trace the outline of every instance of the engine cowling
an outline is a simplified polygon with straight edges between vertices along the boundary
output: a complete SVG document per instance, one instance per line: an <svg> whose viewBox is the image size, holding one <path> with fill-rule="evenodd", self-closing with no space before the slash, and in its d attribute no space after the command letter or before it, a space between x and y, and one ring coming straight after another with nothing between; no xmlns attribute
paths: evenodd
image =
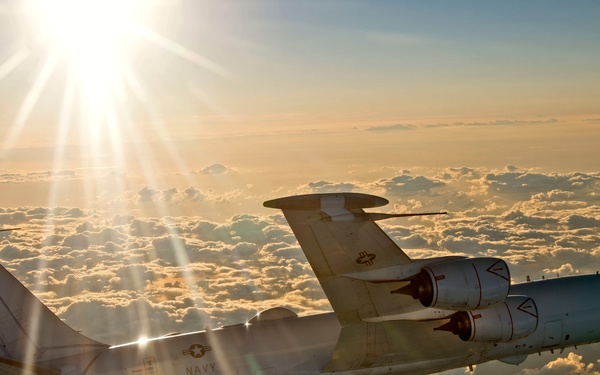
<svg viewBox="0 0 600 375"><path fill-rule="evenodd" d="M423 268L417 277L408 285L395 292L412 295L414 299L419 299L423 306L459 311L485 308L500 303L507 297L510 285L510 275L508 267L505 261L495 258L471 258L454 260L433 264Z"/></svg>
<svg viewBox="0 0 600 375"><path fill-rule="evenodd" d="M449 322L435 329L449 331L457 335L464 341L469 341L491 343L510 342L530 335L536 330L538 322L538 314L536 304L530 297L524 296L508 296L503 303L482 310L470 311L461 311L452 316Z"/></svg>

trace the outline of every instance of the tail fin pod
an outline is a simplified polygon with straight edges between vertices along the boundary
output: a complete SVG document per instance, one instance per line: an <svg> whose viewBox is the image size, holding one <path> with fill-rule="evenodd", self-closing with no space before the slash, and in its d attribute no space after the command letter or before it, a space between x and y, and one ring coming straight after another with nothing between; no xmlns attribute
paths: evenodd
<svg viewBox="0 0 600 375"><path fill-rule="evenodd" d="M84 336L69 327L46 307L2 266L0 264L0 359L31 364L49 363L56 359L104 349L108 346Z"/></svg>
<svg viewBox="0 0 600 375"><path fill-rule="evenodd" d="M366 213L363 208L379 207L388 203L386 199L370 195L353 193L341 193L339 194L315 194L287 197L264 202L265 207L281 209L287 220L342 324L346 325L407 310L420 309L409 296L390 295L391 288L398 288L402 282L379 284L350 277L348 275L364 274L381 269L410 264L411 260L375 222L377 220L401 215Z"/></svg>

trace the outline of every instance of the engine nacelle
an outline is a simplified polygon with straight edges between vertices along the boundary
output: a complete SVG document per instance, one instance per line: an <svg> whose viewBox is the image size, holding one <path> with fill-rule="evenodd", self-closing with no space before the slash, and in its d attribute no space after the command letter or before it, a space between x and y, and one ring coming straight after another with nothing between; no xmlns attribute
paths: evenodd
<svg viewBox="0 0 600 375"><path fill-rule="evenodd" d="M423 268L417 277L408 285L394 292L412 295L414 299L419 299L423 306L458 311L485 308L500 303L507 297L510 285L510 275L508 267L505 261L495 258L469 258L436 263Z"/></svg>
<svg viewBox="0 0 600 375"><path fill-rule="evenodd" d="M461 311L452 316L449 322L435 329L449 331L457 335L464 341L469 341L491 343L510 342L530 335L536 330L538 322L538 314L536 304L530 297L524 296L508 296L503 303L485 309L473 311Z"/></svg>

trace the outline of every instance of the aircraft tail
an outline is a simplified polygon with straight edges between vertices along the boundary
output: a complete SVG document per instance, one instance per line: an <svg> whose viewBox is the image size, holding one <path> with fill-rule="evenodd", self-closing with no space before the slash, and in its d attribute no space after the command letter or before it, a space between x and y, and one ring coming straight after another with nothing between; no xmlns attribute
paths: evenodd
<svg viewBox="0 0 600 375"><path fill-rule="evenodd" d="M386 218L423 215L435 215L444 213L402 214L369 213L362 210L388 204L386 199L365 194L342 193L338 194L315 194L287 197L264 202L265 207L281 209L322 286L342 326L341 332L331 359L321 374L352 374L361 373L382 374L407 372L416 373L426 372L424 365L433 368L450 368L452 363L466 363L474 345L480 344L460 341L448 346L437 331L433 330L440 325L439 319L446 316L444 311L425 307L411 296L401 293L414 277L420 273L423 267L440 262L462 258L454 256L415 260L411 260L375 222ZM435 355L424 356L425 351ZM438 365L432 365L433 361L438 361Z"/></svg>
<svg viewBox="0 0 600 375"><path fill-rule="evenodd" d="M338 194L313 194L287 197L264 202L265 207L281 209L322 286L341 323L347 325L379 317L402 313L412 310L422 309L411 297L390 293L408 283L396 277L396 281L378 280L399 266L409 267L412 261L374 221L392 217L411 216L415 214L393 214L367 213L362 209L381 206L389 203L386 199L370 195L354 193L340 193Z"/></svg>
<svg viewBox="0 0 600 375"><path fill-rule="evenodd" d="M72 361L76 356L78 363L88 357L93 358L97 353L109 347L79 333L68 326L45 306L24 286L9 273L4 267L0 265L0 370L6 368L26 370L38 374L46 374L61 373L60 369L66 366L73 367Z"/></svg>

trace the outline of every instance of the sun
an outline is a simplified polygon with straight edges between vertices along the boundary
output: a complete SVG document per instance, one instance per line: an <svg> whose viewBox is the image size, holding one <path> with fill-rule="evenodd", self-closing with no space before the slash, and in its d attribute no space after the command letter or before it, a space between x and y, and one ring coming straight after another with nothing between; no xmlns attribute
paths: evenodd
<svg viewBox="0 0 600 375"><path fill-rule="evenodd" d="M131 117L131 112L143 107L155 93L145 89L144 83L165 79L164 74L150 74L153 64L174 55L216 75L228 78L232 77L228 71L196 51L189 49L161 34L155 29L166 22L177 23L177 17L181 11L176 2L160 0L24 0L19 11L21 24L28 41L4 61L0 61L0 81L29 57L37 58L39 69L29 92L23 100L11 131L4 144L9 146L18 136L41 97L43 92L57 72L67 72L62 89L52 91L57 94L63 92L59 123L66 125L76 122L79 130L93 132L86 138L91 140L98 139L103 134L119 135ZM151 50L158 50L162 53L150 53L156 61L144 61L140 56ZM150 114L155 108L146 108ZM141 63L145 69L139 69Z"/></svg>
<svg viewBox="0 0 600 375"><path fill-rule="evenodd" d="M29 4L28 14L37 43L43 45L47 52L48 60L54 60L66 64L68 76L65 86L78 97L80 112L84 114L85 121L92 131L106 123L110 115L114 113L115 101L127 94L127 87L132 85L132 79L128 75L128 47L138 39L140 33L146 26L147 17L152 7L150 2L144 3L138 0L32 0Z"/></svg>
<svg viewBox="0 0 600 375"><path fill-rule="evenodd" d="M112 48L130 33L134 32L136 24L142 21L143 2L135 0L56 0L52 1L36 0L33 3L39 27L50 34L50 38L75 53L87 50L89 46L95 44L102 48Z"/></svg>
<svg viewBox="0 0 600 375"><path fill-rule="evenodd" d="M182 30L193 19L187 8L176 1L164 0L20 0L14 8L0 9L0 16L14 26L13 40L0 51L0 82L19 82L23 98L15 97L14 116L11 125L3 128L0 156L5 158L24 145L50 145L53 152L50 169L57 170L72 168L98 174L93 183L87 183L81 190L91 203L101 192L108 189L115 194L126 191L126 185L103 187L102 168L118 169L129 165L151 185L155 185L155 165L149 162L158 151L165 151L178 170L188 170L172 143L167 123L176 106L165 99L163 88L174 88L170 93L193 102L196 98L193 92L187 92L188 76L183 74L169 74L169 69L194 73L197 68L227 79L232 77L228 71L200 53L199 44L190 41ZM53 206L60 184L53 184L48 195L48 205ZM188 46L176 42L180 37Z"/></svg>
<svg viewBox="0 0 600 375"><path fill-rule="evenodd" d="M70 63L83 80L91 80L93 75L103 77L105 72L116 72L116 65L123 52L127 40L132 38L140 25L141 6L138 1L92 0L60 0L52 1L36 0L36 21L38 32L47 43L58 52L65 55Z"/></svg>

